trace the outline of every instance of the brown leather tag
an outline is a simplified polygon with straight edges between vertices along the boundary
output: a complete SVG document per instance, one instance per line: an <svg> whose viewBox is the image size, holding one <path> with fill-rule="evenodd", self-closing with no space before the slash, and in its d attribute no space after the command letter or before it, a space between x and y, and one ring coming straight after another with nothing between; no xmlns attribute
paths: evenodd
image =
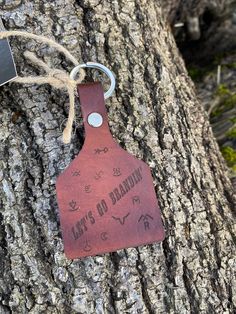
<svg viewBox="0 0 236 314"><path fill-rule="evenodd" d="M137 246L163 240L164 236L164 230L149 168L143 161L139 160L122 149L114 140L109 130L104 100L104 92L100 83L78 84L78 90L83 116L86 136L84 144L79 154L58 178L56 185L60 214L60 218L66 256L71 259L115 251L119 249ZM88 123L90 114L96 112L103 117L103 125L96 127L92 126Z"/></svg>

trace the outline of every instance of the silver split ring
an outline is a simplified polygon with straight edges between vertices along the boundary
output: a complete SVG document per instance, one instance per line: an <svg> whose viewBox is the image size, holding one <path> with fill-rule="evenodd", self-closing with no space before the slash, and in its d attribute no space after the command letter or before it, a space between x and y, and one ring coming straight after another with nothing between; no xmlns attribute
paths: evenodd
<svg viewBox="0 0 236 314"><path fill-rule="evenodd" d="M109 78L111 83L109 88L104 94L104 98L106 99L111 96L115 88L116 83L114 74L105 66L103 64L92 62L86 62L88 63L80 64L73 68L73 69L70 73L70 78L74 80L75 80L76 76L80 69L81 68L94 68L99 70L106 74Z"/></svg>

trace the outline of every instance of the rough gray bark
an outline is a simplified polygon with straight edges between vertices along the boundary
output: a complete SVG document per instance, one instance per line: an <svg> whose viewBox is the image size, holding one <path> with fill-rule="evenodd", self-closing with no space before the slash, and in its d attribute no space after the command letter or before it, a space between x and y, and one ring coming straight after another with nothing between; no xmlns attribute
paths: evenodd
<svg viewBox="0 0 236 314"><path fill-rule="evenodd" d="M234 267L235 259L233 213L233 191L226 173L226 169L202 106L196 98L193 85L186 72L183 61L180 57L170 30L162 18L162 13L158 1L99 1L95 0L77 1L55 1L37 0L33 2L26 0L2 5L3 18L8 29L23 29L52 37L64 45L82 61L92 60L104 63L115 72L117 79L116 93L107 103L112 133L124 148L150 164L163 216L167 236L163 243L128 249L105 255L71 261L64 257L59 223L58 208L55 196L55 179L80 150L82 143L82 125L79 119L71 145L62 145L60 126L67 116L67 95L50 87L24 86L11 84L3 87L0 94L1 104L1 144L0 281L0 313L210 313L234 313L236 301ZM23 49L35 50L52 66L68 68L67 63L47 47L23 40L15 39L11 41L19 73L39 73L32 66L26 66L21 53Z"/></svg>

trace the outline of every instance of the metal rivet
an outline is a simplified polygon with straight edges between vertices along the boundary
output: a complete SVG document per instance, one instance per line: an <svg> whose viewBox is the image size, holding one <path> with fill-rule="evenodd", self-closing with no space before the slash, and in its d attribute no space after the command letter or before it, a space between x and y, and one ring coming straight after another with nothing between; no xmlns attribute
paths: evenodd
<svg viewBox="0 0 236 314"><path fill-rule="evenodd" d="M103 118L102 115L96 112L92 112L94 113L89 114L88 119L88 124L94 127L99 127L101 126L103 122Z"/></svg>

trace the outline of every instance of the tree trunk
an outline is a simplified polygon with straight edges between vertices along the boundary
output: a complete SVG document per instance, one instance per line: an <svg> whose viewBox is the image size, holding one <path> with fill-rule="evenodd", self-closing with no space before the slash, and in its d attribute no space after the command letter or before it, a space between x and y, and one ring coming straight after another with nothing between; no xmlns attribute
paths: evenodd
<svg viewBox="0 0 236 314"><path fill-rule="evenodd" d="M11 83L1 88L1 153L0 272L0 313L208 313L234 313L236 284L233 269L234 258L233 193L224 162L212 133L207 117L194 92L194 86L187 73L170 30L163 18L160 4L156 1L107 1L90 0L80 1L29 1L2 4L3 17L6 28L25 30L54 38L72 52L80 62L96 61L104 64L113 70L117 79L116 94L106 101L112 133L122 147L148 163L151 168L166 231L166 238L163 243L121 250L113 253L70 261L64 257L55 191L55 181L57 177L81 149L83 138L82 122L78 118L71 145L63 145L61 138L61 128L68 114L68 94L46 86L27 86ZM26 64L21 51L28 49L36 52L48 62L50 66L70 70L72 66L46 46L28 40L15 39L11 40L19 75L38 74L38 69Z"/></svg>

